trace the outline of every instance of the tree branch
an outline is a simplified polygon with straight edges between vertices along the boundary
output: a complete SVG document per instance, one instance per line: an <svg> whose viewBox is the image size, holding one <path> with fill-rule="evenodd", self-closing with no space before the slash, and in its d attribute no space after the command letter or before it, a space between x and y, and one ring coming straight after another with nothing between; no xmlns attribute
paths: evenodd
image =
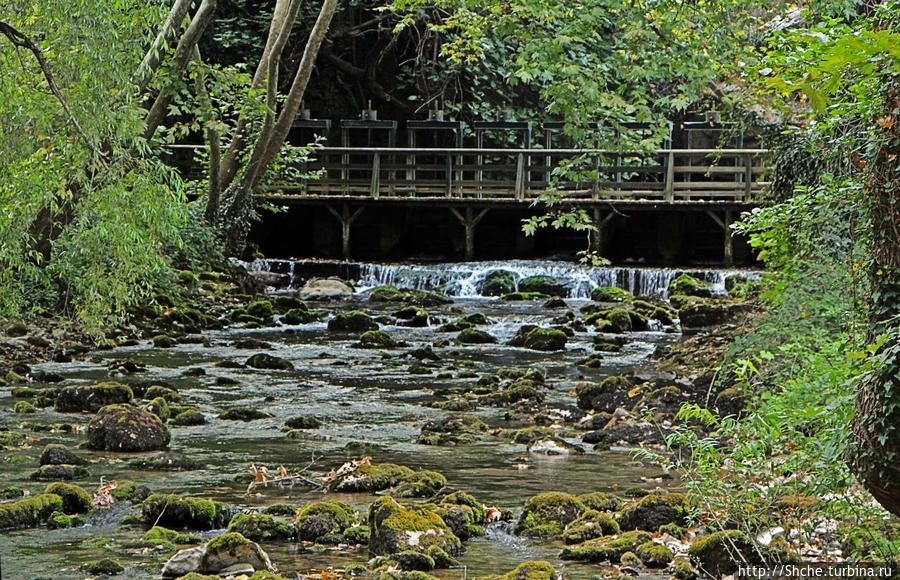
<svg viewBox="0 0 900 580"><path fill-rule="evenodd" d="M181 24L193 0L176 0L167 17L161 30L145 55L134 76L133 81L138 87L139 94L144 93L152 77L164 58L169 46L176 38L176 31Z"/></svg>

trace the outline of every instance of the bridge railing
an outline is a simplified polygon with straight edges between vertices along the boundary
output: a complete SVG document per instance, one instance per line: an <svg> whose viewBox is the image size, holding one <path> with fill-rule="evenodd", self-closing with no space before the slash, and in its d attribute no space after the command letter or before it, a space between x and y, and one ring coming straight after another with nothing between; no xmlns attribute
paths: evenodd
<svg viewBox="0 0 900 580"><path fill-rule="evenodd" d="M697 200L754 202L766 184L765 149L664 149L651 152L623 152L589 149L378 148L326 147L313 152L316 159L299 167L305 172L318 172L319 178L273 185L269 192L310 196L340 196L450 198L475 198L505 200L532 200L551 187L564 199L643 199L673 202Z"/></svg>

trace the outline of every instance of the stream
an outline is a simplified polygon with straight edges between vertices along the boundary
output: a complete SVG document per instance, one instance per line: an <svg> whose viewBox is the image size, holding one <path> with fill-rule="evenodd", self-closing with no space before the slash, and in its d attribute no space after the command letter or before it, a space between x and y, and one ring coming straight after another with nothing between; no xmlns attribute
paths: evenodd
<svg viewBox="0 0 900 580"><path fill-rule="evenodd" d="M547 309L541 301L509 302L478 296L479 281L490 271L501 267L521 277L542 273L565 281L570 290L566 305L577 313L595 286L615 285L640 294L664 295L669 281L682 270L639 268L590 269L569 264L542 262L418 265L329 264L271 260L244 265L250 269L290 274L292 283L280 292L293 290L314 272L355 279L357 293L346 301L310 303L310 307L330 313L326 319L307 324L251 329L238 325L203 333L209 344L182 344L170 349L154 348L149 339L132 346L92 352L77 362L36 364L35 369L64 376L63 386L108 380L107 363L121 358L145 364L148 370L120 380L166 382L207 416L206 426L172 427L169 451L205 463L205 468L186 471L146 471L129 465L136 458L156 455L77 451L88 460L88 477L74 482L93 492L101 480L132 479L156 492L190 494L250 509L282 502L297 506L322 499L322 493L305 487L260 489L260 495L244 498L251 464L299 470L312 463L311 473L325 472L367 454L377 461L442 472L451 486L471 493L484 503L518 511L530 496L553 489L578 494L594 491L620 492L631 487L677 486L677 482L659 479L659 468L636 462L627 450L596 452L586 445L586 454L552 457L528 454L526 447L492 435L473 445L444 447L415 444L422 421L451 414L428 406L436 391L470 383L502 367L540 367L546 370L548 393L544 405L573 405L575 383L629 372L651 379L657 371L649 357L658 346L680 340L680 334L655 330L629 333L620 353L605 353L601 369L576 365L592 353L592 330L576 333L562 352L544 353L504 345L522 324L546 325L566 309ZM120 547L123 541L140 539L143 528L121 525L124 518L137 512L122 503L92 513L84 526L71 529L27 529L0 533L0 564L4 578L85 578L77 566L109 556L127 567L121 578L156 578L167 555ZM365 290L383 284L443 291L455 299L453 304L427 309L433 318L448 321L473 312L483 312L492 323L482 328L498 339L498 344L435 346L440 358L424 374L412 373L408 350L456 335L436 332L437 321L422 329L382 324L381 329L410 346L387 352L352 347L359 333L327 331L327 319L335 312L362 309L374 316L388 315L404 305L368 302ZM505 572L528 559L547 559L568 578L593 578L599 567L558 560L562 543L518 538L505 523L491 527L485 537L466 541L467 552L459 559L466 569L433 571L442 578L465 578ZM75 424L73 432L31 430L28 446L3 450L0 486L15 485L39 494L47 484L28 480L46 443L61 443L73 448L84 440L82 431L92 415L55 412L51 406L31 415L13 414L12 387L0 388L0 428L17 428L25 420L36 425ZM368 560L367 549L338 551L289 542L261 543L282 574L304 573ZM295 372L222 367L222 361L243 362L257 350L238 349L234 341L250 337L270 343L266 352L293 362ZM287 439L281 429L286 419L303 414L314 415L324 423L298 439ZM528 425L505 418L503 408L485 407L472 412L494 429L514 429ZM252 406L273 416L249 422L221 420L218 413L236 406ZM345 501L363 512L374 499L372 495L331 493L327 498ZM691 271L720 289L731 270ZM566 428L561 437L578 444L581 432ZM364 442L372 447L364 452L344 448L350 442Z"/></svg>

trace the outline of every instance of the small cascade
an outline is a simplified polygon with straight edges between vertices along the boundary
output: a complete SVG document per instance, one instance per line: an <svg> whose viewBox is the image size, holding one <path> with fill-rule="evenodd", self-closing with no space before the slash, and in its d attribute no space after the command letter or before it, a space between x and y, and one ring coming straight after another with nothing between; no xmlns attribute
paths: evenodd
<svg viewBox="0 0 900 580"><path fill-rule="evenodd" d="M569 298L588 299L592 290L598 287L619 287L639 296L656 296L667 297L669 284L678 276L685 273L709 283L713 293L725 293L725 279L735 274L754 279L759 278L759 272L734 269L708 269L629 267L609 267L597 268L574 263L554 261L527 260L418 264L378 264L329 261L256 260L252 262L236 262L248 270L290 274L292 287L299 287L309 278L333 276L357 281L357 290L363 290L384 285L441 292L454 297L480 297L482 286L490 273L500 270L511 273L517 290L520 281L533 276L545 276L553 278L567 289Z"/></svg>

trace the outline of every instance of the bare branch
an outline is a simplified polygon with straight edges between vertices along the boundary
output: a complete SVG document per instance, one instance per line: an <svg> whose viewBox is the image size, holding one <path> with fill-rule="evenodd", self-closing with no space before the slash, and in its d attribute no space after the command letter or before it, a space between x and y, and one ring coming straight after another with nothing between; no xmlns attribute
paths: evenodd
<svg viewBox="0 0 900 580"><path fill-rule="evenodd" d="M134 76L133 81L138 87L139 94L143 93L162 61L170 45L176 38L176 33L186 15L193 0L176 0L167 17L161 30L145 55Z"/></svg>

